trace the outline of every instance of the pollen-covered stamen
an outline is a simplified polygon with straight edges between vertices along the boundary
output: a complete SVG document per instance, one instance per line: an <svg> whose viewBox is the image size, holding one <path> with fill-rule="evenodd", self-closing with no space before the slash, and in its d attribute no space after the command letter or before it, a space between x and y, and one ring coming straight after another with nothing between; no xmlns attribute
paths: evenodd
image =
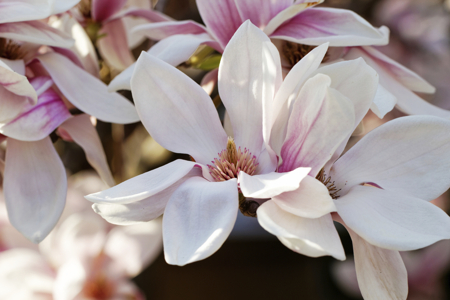
<svg viewBox="0 0 450 300"><path fill-rule="evenodd" d="M331 181L331 177L326 175L323 169L317 174L316 179L317 179L323 183L327 188L332 199L337 199L339 198L339 194L338 194L341 189L337 189L337 188L335 185L335 181Z"/></svg>
<svg viewBox="0 0 450 300"><path fill-rule="evenodd" d="M211 175L215 181L225 181L234 178L236 178L240 171L242 171L250 175L253 175L258 165L256 156L252 155L248 149L242 150L240 147L237 149L233 139L229 137L226 148L217 155L219 156L212 161L212 165L208 165L209 170Z"/></svg>
<svg viewBox="0 0 450 300"><path fill-rule="evenodd" d="M286 59L291 67L295 66L300 60L316 47L317 46L312 46L308 45L300 44L295 43L286 41L282 46L282 53L283 55ZM327 61L329 57L328 52L327 53L322 62L326 62Z"/></svg>
<svg viewBox="0 0 450 300"><path fill-rule="evenodd" d="M15 41L3 38L0 38L0 57L5 58L11 60L15 60L22 59L25 55L26 54L23 50L20 44L16 43Z"/></svg>

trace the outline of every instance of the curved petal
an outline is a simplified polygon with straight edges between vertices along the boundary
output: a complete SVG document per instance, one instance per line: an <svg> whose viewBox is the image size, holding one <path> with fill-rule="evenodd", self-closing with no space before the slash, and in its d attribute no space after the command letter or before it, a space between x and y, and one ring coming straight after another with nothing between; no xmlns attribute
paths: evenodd
<svg viewBox="0 0 450 300"><path fill-rule="evenodd" d="M201 0L197 0L196 4L202 19L211 33L219 43L223 50L232 37L245 19L243 21L240 16L234 0L223 0L219 1Z"/></svg>
<svg viewBox="0 0 450 300"><path fill-rule="evenodd" d="M287 21L299 14L308 8L322 3L325 0L319 0L317 1L312 0L308 1L297 1L292 5L291 5L280 12L274 17L270 21L264 29L264 32L269 36L282 24Z"/></svg>
<svg viewBox="0 0 450 300"><path fill-rule="evenodd" d="M62 300L68 300L77 299L82 292L83 288L85 284L88 279L88 275L83 264L79 260L75 259L71 259L59 268L56 277L53 291L53 295L55 299Z"/></svg>
<svg viewBox="0 0 450 300"><path fill-rule="evenodd" d="M177 160L168 164L130 179L115 186L109 189L96 193L85 196L86 199L95 203L103 203L126 204L139 201L161 192L175 183L192 170L196 164L195 162L181 160Z"/></svg>
<svg viewBox="0 0 450 300"><path fill-rule="evenodd" d="M365 52L364 58L368 56L375 61L378 65L392 74L395 79L401 83L406 87L411 90L416 92L429 93L435 93L436 88L429 83L424 79L414 72L408 69L382 53L374 48L369 46L359 48ZM350 52L345 55L351 56L352 54Z"/></svg>
<svg viewBox="0 0 450 300"><path fill-rule="evenodd" d="M201 176L201 171L198 167L193 169L166 188L152 195L142 199L137 200L133 202L123 204L109 203L94 203L93 207L94 211L110 223L120 225L132 225L150 221L162 215L170 198L176 189L189 178Z"/></svg>
<svg viewBox="0 0 450 300"><path fill-rule="evenodd" d="M71 8L73 7L81 1L79 0L51 0L52 4L52 13L50 14L60 14L67 11Z"/></svg>
<svg viewBox="0 0 450 300"><path fill-rule="evenodd" d="M35 104L37 101L37 96L36 92L26 77L20 74L15 72L6 64L2 61L0 61L0 84L3 88L16 95L21 96L27 97L31 103ZM6 100L2 97L2 102Z"/></svg>
<svg viewBox="0 0 450 300"><path fill-rule="evenodd" d="M91 123L89 115L82 114L69 119L62 124L61 124L60 128L64 129L76 143L82 147L86 155L86 157L91 166L96 170L105 183L112 187L115 183L107 162L105 154L102 146L101 141L95 128Z"/></svg>
<svg viewBox="0 0 450 300"><path fill-rule="evenodd" d="M138 60L131 82L133 97L140 117L149 134L163 147L173 152L180 153L188 153L198 162L205 165L211 162L226 147L227 137L222 127L216 110L210 98L200 86L180 71L155 57L143 52Z"/></svg>
<svg viewBox="0 0 450 300"><path fill-rule="evenodd" d="M127 0L116 0L112 1L108 0L92 0L92 16L95 21L101 22L107 19L113 15L121 9L125 4Z"/></svg>
<svg viewBox="0 0 450 300"><path fill-rule="evenodd" d="M173 66L176 66L188 60L201 44L212 42L211 37L206 34L190 35L192 34L183 34L179 35L175 35L165 38L154 45L146 52L154 56L155 56ZM112 92L123 89L126 90L131 90L130 81L135 68L135 63L127 68L113 79L108 86L108 91Z"/></svg>
<svg viewBox="0 0 450 300"><path fill-rule="evenodd" d="M271 198L280 194L298 189L301 181L306 177L310 170L310 168L298 168L292 171L284 173L279 173L273 172L261 175L257 175L251 176L241 171L239 174L239 182L240 188L244 196L254 198Z"/></svg>
<svg viewBox="0 0 450 300"><path fill-rule="evenodd" d="M306 176L301 182L298 189L281 194L274 197L271 199L282 209L291 214L306 218L318 218L337 210L333 200L329 194L329 192L326 186L316 179L310 176Z"/></svg>
<svg viewBox="0 0 450 300"><path fill-rule="evenodd" d="M56 47L69 48L74 44L74 40L68 35L63 32L52 27L40 21L30 21L26 22L20 22L14 23L0 24L0 37L10 39L42 45L54 46Z"/></svg>
<svg viewBox="0 0 450 300"><path fill-rule="evenodd" d="M262 30L269 22L273 18L280 12L292 5L292 0L279 0L275 1L257 0L243 0L239 1L234 1L242 21L249 20L256 26Z"/></svg>
<svg viewBox="0 0 450 300"><path fill-rule="evenodd" d="M104 251L113 261L127 276L132 277L136 276L143 270L161 253L162 247L162 224L161 220L156 220L141 224L129 226L118 226L114 228L109 232L107 240L105 244Z"/></svg>
<svg viewBox="0 0 450 300"><path fill-rule="evenodd" d="M213 69L213 70L208 72L203 78L200 84L207 94L211 95L218 81L218 69Z"/></svg>
<svg viewBox="0 0 450 300"><path fill-rule="evenodd" d="M383 119L386 114L391 111L395 106L397 102L397 98L392 94L388 91L380 84L375 95L373 102L370 109L381 119Z"/></svg>
<svg viewBox="0 0 450 300"><path fill-rule="evenodd" d="M383 189L430 201L436 198L446 191L450 185L450 162L447 158L450 151L450 121L432 116L410 116L393 120L371 131L339 159L334 165L330 175L344 194L353 186L367 182L374 182Z"/></svg>
<svg viewBox="0 0 450 300"><path fill-rule="evenodd" d="M446 239L450 239L450 218L446 213L436 206L421 199L406 195L399 192L393 192L370 186L355 186L345 195L341 197L335 202L338 213L345 223L350 228L372 245L391 250L406 251L419 249L430 245L440 240Z"/></svg>
<svg viewBox="0 0 450 300"><path fill-rule="evenodd" d="M368 45L387 45L389 38L388 29L384 27L376 29L365 20L354 12L345 9L327 8L320 7L308 9L303 11L281 25L269 35L272 38L282 39L301 44L314 45L319 45L326 42L330 42L330 46L338 47Z"/></svg>
<svg viewBox="0 0 450 300"><path fill-rule="evenodd" d="M355 233L349 230L350 235L352 239L354 254L357 279L363 297L367 300L382 300L387 299L406 300L408 292L408 284L406 268L398 251L384 249L371 245L365 241Z"/></svg>
<svg viewBox="0 0 450 300"><path fill-rule="evenodd" d="M368 64L376 70L380 77L380 84L391 94L397 98L397 107L406 114L413 115L432 115L444 118L450 118L450 112L441 108L431 104L418 96L410 90L412 84L417 83L417 89L431 91L423 81L403 78L398 78L398 74L402 70L392 70L392 67L386 69L385 63L380 61L359 48L353 48L344 57L349 59L355 57L363 57ZM407 82L411 80L411 83Z"/></svg>
<svg viewBox="0 0 450 300"><path fill-rule="evenodd" d="M128 9L124 9L120 12L114 15L112 19L126 17L128 16L133 17L137 17L145 19L151 22L155 22L174 21L174 19L158 11L147 8L143 8L129 7Z"/></svg>
<svg viewBox="0 0 450 300"><path fill-rule="evenodd" d="M298 253L312 257L317 257L330 255L340 260L345 260L345 253L330 215L326 215L320 218L311 219L307 218L303 218L289 213L282 209L273 201L269 200L261 205L257 211L258 221L263 228L272 234L276 235L285 246Z"/></svg>
<svg viewBox="0 0 450 300"><path fill-rule="evenodd" d="M97 44L99 51L108 64L117 70L121 71L128 67L134 62L134 58L128 46L127 39L127 35L122 19L117 19L103 24L99 34L104 35L104 36L98 39Z"/></svg>
<svg viewBox="0 0 450 300"><path fill-rule="evenodd" d="M50 75L64 96L74 105L85 113L92 115L105 122L122 123L133 123L139 120L135 107L127 99L116 93L108 93L106 85L97 78L91 75L71 62L68 58L56 53L47 53L38 57L39 60Z"/></svg>
<svg viewBox="0 0 450 300"><path fill-rule="evenodd" d="M35 243L41 242L53 228L58 220L64 208L67 188L67 181L64 167L49 138L48 137L42 140L34 142L23 142L8 138L6 155L4 181L4 191L10 223L30 240Z"/></svg>
<svg viewBox="0 0 450 300"><path fill-rule="evenodd" d="M181 185L172 195L167 205L163 219L163 240L166 263L181 266L207 258L217 251L224 242L230 233L236 221L238 209L238 194L237 183L235 179L222 182L210 182L200 177L196 177L188 180Z"/></svg>
<svg viewBox="0 0 450 300"><path fill-rule="evenodd" d="M288 171L300 167L311 167L310 175L315 177L332 156L340 144L353 132L355 115L352 102L334 89L329 88L331 81L328 76L322 74L318 74L306 82L294 104L291 115L288 122L286 138L281 149L281 157L283 161L279 168L279 172Z"/></svg>
<svg viewBox="0 0 450 300"><path fill-rule="evenodd" d="M38 103L35 105L28 104L18 116L4 125L0 125L0 133L12 138L23 141L37 141L46 137L58 127L62 123L72 116L57 93L50 89L47 90L38 97Z"/></svg>
<svg viewBox="0 0 450 300"><path fill-rule="evenodd" d="M185 21L176 21L160 22L145 24L137 26L132 29L132 33L140 34L146 36L150 39L155 40L160 40L164 39L173 35L188 34L198 34L207 33L206 28L202 25L190 20Z"/></svg>
<svg viewBox="0 0 450 300"><path fill-rule="evenodd" d="M280 60L272 55L272 50L274 46L263 32L248 21L246 21L235 34L224 51L219 68L219 81L218 86L221 99L228 113L233 127L234 137L237 146L249 149L252 154L258 157L263 145L262 125L263 121L263 105L273 101L278 76L281 72Z"/></svg>
<svg viewBox="0 0 450 300"><path fill-rule="evenodd" d="M36 20L43 19L47 17L52 13L51 8L48 0L38 0L31 2L27 0L11 0L7 1L1 1L0 6L0 23L8 23L24 21L32 20Z"/></svg>

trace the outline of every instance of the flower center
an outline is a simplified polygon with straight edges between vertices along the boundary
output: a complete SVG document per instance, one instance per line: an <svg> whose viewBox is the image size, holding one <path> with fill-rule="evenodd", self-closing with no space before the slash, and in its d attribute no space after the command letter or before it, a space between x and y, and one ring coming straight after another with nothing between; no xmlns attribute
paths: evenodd
<svg viewBox="0 0 450 300"><path fill-rule="evenodd" d="M242 171L250 175L253 175L256 169L259 164L257 160L256 156L252 155L248 149L244 148L243 152L240 147L237 150L233 139L229 137L226 148L217 155L219 156L212 161L212 165L208 165L209 170L211 175L215 181L225 181L233 178L237 178L240 171Z"/></svg>
<svg viewBox="0 0 450 300"><path fill-rule="evenodd" d="M25 56L25 52L22 50L21 45L11 40L3 38L0 38L0 57L5 58L10 60L14 60L21 59Z"/></svg>
<svg viewBox="0 0 450 300"><path fill-rule="evenodd" d="M282 53L292 68L296 64L305 56L317 46L312 46L308 45L300 44L295 43L286 41L282 46ZM326 62L327 61L329 56L327 52L322 62Z"/></svg>
<svg viewBox="0 0 450 300"><path fill-rule="evenodd" d="M316 177L316 179L317 179L323 183L327 188L332 199L337 199L340 197L338 193L342 190L337 188L335 185L335 181L331 181L331 177L326 175L322 168L322 170L321 170Z"/></svg>

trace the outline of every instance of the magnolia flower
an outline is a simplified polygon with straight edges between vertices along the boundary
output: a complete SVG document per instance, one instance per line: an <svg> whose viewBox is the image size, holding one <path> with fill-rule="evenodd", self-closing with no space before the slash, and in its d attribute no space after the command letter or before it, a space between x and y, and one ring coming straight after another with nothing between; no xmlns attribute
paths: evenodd
<svg viewBox="0 0 450 300"><path fill-rule="evenodd" d="M66 192L66 177L63 165L48 136L52 132L58 127L65 138L76 142L85 150L88 160L109 185L114 185L99 138L89 116L85 115L71 116L69 109L77 108L106 122L128 123L137 121L138 117L134 107L127 99L115 93L109 93L101 81L78 66L68 58L49 49L42 49L41 45L64 47L72 45L70 36L64 35L64 44L60 40L59 35L53 35L46 31L48 26L44 22L38 21L39 25L20 25L26 21L0 25L11 25L11 32L19 27L21 32L2 36L15 39L2 40L0 52L1 59L0 72L3 79L1 89L3 96L1 100L0 131L3 141L7 136L7 148L4 175L6 204L11 223L31 241L40 242L50 231L57 221L64 207ZM50 26L51 32L60 32ZM14 4L20 7L21 1Z"/></svg>
<svg viewBox="0 0 450 300"><path fill-rule="evenodd" d="M136 276L157 257L161 248L161 226L158 220L143 224L126 227L118 227L110 225L93 213L86 201L80 201L83 194L105 187L98 177L92 175L80 174L70 179L69 187L68 204L61 220L55 229L44 242L39 245L39 251L22 248L14 248L0 253L0 283L2 287L0 294L1 299L53 299L57 300L88 299L145 299L138 289L129 279Z"/></svg>
<svg viewBox="0 0 450 300"><path fill-rule="evenodd" d="M276 173L277 161L275 153L264 141L270 132L274 121L274 112L285 111L285 103L292 101L299 89L310 75L316 71L321 59L306 59L299 69L300 73L281 82L281 66L278 52L267 36L247 20L238 30L225 49L219 70L219 92L230 118L234 139L228 138L219 121L216 110L208 95L197 85L179 71L145 52L138 60L132 82L132 92L143 124L155 140L170 151L189 154L194 161L178 160L160 168L129 180L108 190L87 196L88 200L95 202L93 209L113 224L131 224L150 220L164 213L163 225L165 258L168 263L182 265L208 257L218 249L228 236L236 219L238 207L244 214L254 216L259 203L285 192L297 190L300 182L312 170L309 166L294 168L284 173ZM363 93L359 96L349 92L354 102L363 99L369 107L377 84L376 74L367 67L361 59L351 63L342 63L343 68L335 67L342 77L335 82L337 88L347 93L352 87L343 83L348 79L355 80ZM331 240L313 239L317 249L324 243L333 250L317 252L311 256L330 254L341 259L345 257L336 231ZM327 88L323 84L313 80L308 81L312 94ZM350 125L346 121L342 129L349 137L354 124L353 119ZM340 101L339 92L332 90L331 101ZM326 53L327 44L318 48L322 56ZM334 226L329 216L323 223L327 226ZM327 75L319 74L315 78L323 79ZM328 208L334 204L330 197ZM353 110L353 102L346 106Z"/></svg>
<svg viewBox="0 0 450 300"><path fill-rule="evenodd" d="M171 19L158 12L151 10L149 1L140 1L120 0L116 1L102 0L82 0L76 9L72 9L72 13L84 27L89 36L97 45L101 55L112 68L120 71L134 63L134 58L129 48L130 43L136 44L135 40L139 41L141 36L131 36L127 27L127 23L137 23L129 18L132 17L137 17L147 22L170 21Z"/></svg>
<svg viewBox="0 0 450 300"><path fill-rule="evenodd" d="M313 7L324 0L313 1L307 0L299 0L294 3L290 0L263 1L245 0L230 0L220 1L198 0L197 6L206 27L190 20L184 21L165 21L137 26L132 31L141 33L154 40L160 40L166 44L173 44L169 49L170 61L182 57L185 61L196 50L199 45L205 44L222 53L234 33L244 21L249 20L267 34L271 38L294 43L291 52L297 52L300 45L318 45L329 42L331 46L383 45L388 43L388 29L384 27L376 29L358 15L348 10L319 7ZM110 83L109 90L130 89L130 80L134 66L131 66ZM209 77L217 77L217 71L213 69ZM206 78L205 83L210 79Z"/></svg>

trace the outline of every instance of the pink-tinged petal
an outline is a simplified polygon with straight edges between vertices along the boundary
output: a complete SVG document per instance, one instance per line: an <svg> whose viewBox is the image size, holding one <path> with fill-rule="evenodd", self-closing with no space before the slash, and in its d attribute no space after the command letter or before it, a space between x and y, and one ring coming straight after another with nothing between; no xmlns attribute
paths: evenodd
<svg viewBox="0 0 450 300"><path fill-rule="evenodd" d="M53 81L50 77L46 76L39 76L31 79L30 83L38 96L40 96L46 91L53 85Z"/></svg>
<svg viewBox="0 0 450 300"><path fill-rule="evenodd" d="M70 49L54 48L55 51L64 55L71 59L76 64L82 67L92 75L99 78L99 65L96 52L90 39L83 27L78 23L76 19L68 14L64 14L56 21L52 23L52 26L69 34L75 39L75 44Z"/></svg>
<svg viewBox="0 0 450 300"><path fill-rule="evenodd" d="M389 37L387 28L383 27L376 29L360 16L350 10L331 8L311 8L303 11L281 25L269 36L272 38L282 39L301 44L318 45L327 42L332 46L338 47L349 46L372 45L387 45Z"/></svg>
<svg viewBox="0 0 450 300"><path fill-rule="evenodd" d="M52 291L54 284L54 280L55 274L51 267L45 260L39 252L27 249L16 248L6 251L0 252L0 282L2 282L2 287L0 290L0 299L25 299L48 300L52 299Z"/></svg>
<svg viewBox="0 0 450 300"><path fill-rule="evenodd" d="M122 123L133 123L139 120L135 107L127 99L116 93L111 93L107 91L107 86L97 78L91 75L71 62L68 58L56 53L48 53L38 57L38 59L50 75L64 96L74 105L85 113L92 115L105 122Z"/></svg>
<svg viewBox="0 0 450 300"><path fill-rule="evenodd" d="M120 18L129 16L134 17L139 17L147 20L151 22L160 22L175 21L174 19L160 12L150 9L145 9L133 7L130 7L130 8L123 10L115 15L112 19Z"/></svg>
<svg viewBox="0 0 450 300"><path fill-rule="evenodd" d="M290 172L284 173L271 172L266 174L251 176L241 171L239 174L239 182L240 188L245 197L258 198L271 198L280 194L298 189L301 181L306 177L310 170L310 168L298 168Z"/></svg>
<svg viewBox="0 0 450 300"><path fill-rule="evenodd" d="M282 24L287 21L299 14L308 8L322 3L325 0L320 0L316 1L297 1L292 5L286 8L280 12L274 17L270 21L264 29L264 32L269 36Z"/></svg>
<svg viewBox="0 0 450 300"><path fill-rule="evenodd" d="M273 201L269 200L261 205L257 211L258 221L263 228L272 234L277 236L283 244L295 252L312 257L317 257L330 255L340 260L345 260L345 253L330 215L326 215L320 218L303 218L292 214L282 209Z"/></svg>
<svg viewBox="0 0 450 300"><path fill-rule="evenodd" d="M183 183L172 195L167 205L163 218L163 238L165 258L168 264L183 266L183 265L204 259L210 256L220 248L230 233L236 221L238 210L238 194L237 183L235 179L222 182L211 182L199 177L194 177Z"/></svg>
<svg viewBox="0 0 450 300"><path fill-rule="evenodd" d="M186 21L177 21L163 22L151 23L137 26L131 31L134 33L138 33L146 36L151 39L156 40L161 40L168 37L173 35L186 34L198 34L207 33L206 28L202 25L190 20Z"/></svg>
<svg viewBox="0 0 450 300"><path fill-rule="evenodd" d="M203 78L200 84L207 94L211 95L217 83L218 79L218 69L214 69L206 74Z"/></svg>
<svg viewBox="0 0 450 300"><path fill-rule="evenodd" d="M435 93L436 88L429 83L417 74L398 63L374 48L375 47L366 46L361 49L369 56L381 67L391 73L394 78L401 83L406 87L411 90L416 92L429 93Z"/></svg>
<svg viewBox="0 0 450 300"><path fill-rule="evenodd" d="M398 251L383 249L372 245L360 237L355 233L349 230L352 239L357 279L363 297L367 300L380 300L385 299L406 300L408 293L408 284L406 268Z"/></svg>
<svg viewBox="0 0 450 300"><path fill-rule="evenodd" d="M59 126L66 131L70 135L71 139L83 148L87 159L90 164L98 173L105 183L113 187L115 183L107 162L106 157L99 137L95 128L91 123L89 115L82 114L69 119Z"/></svg>
<svg viewBox="0 0 450 300"><path fill-rule="evenodd" d="M391 94L397 98L397 107L406 114L415 115L432 115L444 118L450 118L450 112L429 103L415 94L407 87L402 82L398 81L397 76L387 69L378 61L359 48L353 48L344 58L350 59L356 57L363 57L366 62L379 74L380 80L380 84ZM424 90L423 83L417 86L422 87Z"/></svg>
<svg viewBox="0 0 450 300"><path fill-rule="evenodd" d="M257 0L246 0L242 1L234 1L242 21L249 20L256 26L262 30L269 22L273 18L280 12L292 5L292 0L279 0L275 1Z"/></svg>
<svg viewBox="0 0 450 300"><path fill-rule="evenodd" d="M0 23L8 23L24 21L32 20L36 20L43 19L51 15L52 11L52 8L48 0L37 0L31 2L27 0L13 0L5 1L6 0L0 2Z"/></svg>
<svg viewBox="0 0 450 300"><path fill-rule="evenodd" d="M152 55L155 56L173 66L176 66L188 60L201 44L212 43L211 37L207 34L201 34L195 35L187 34L185 35L174 35L166 38L160 41L150 48L147 52ZM127 68L113 79L109 84L108 89L111 92L123 89L126 90L131 90L130 81L135 68L135 64L133 64Z"/></svg>
<svg viewBox="0 0 450 300"><path fill-rule="evenodd" d="M74 44L74 40L68 35L63 32L52 27L43 22L39 21L29 21L27 22L21 22L4 24L0 24L0 37L10 39L37 44L44 45L66 48L70 47Z"/></svg>
<svg viewBox="0 0 450 300"><path fill-rule="evenodd" d="M318 218L337 210L333 200L329 194L328 189L318 180L310 176L306 176L301 182L298 189L275 196L272 199L279 207L288 212L297 216L307 218Z"/></svg>
<svg viewBox="0 0 450 300"><path fill-rule="evenodd" d="M330 159L340 144L353 132L354 126L354 111L352 102L336 90L329 88L331 81L329 77L322 74L318 74L306 82L295 101L288 123L286 137L281 150L281 157L283 161L278 171L284 172L292 170L299 167L311 167L310 175L315 177L324 166Z"/></svg>
<svg viewBox="0 0 450 300"><path fill-rule="evenodd" d="M320 68L315 72L327 75L331 78L331 83L330 87L335 89L350 100L353 104L354 108L354 128L356 128L371 107L378 88L378 74L371 67L366 64L362 58L359 58L352 61L345 61L332 64ZM338 147L324 168L326 174L333 163L342 153L352 133L349 134Z"/></svg>
<svg viewBox="0 0 450 300"><path fill-rule="evenodd" d="M15 72L21 75L25 75L25 63L23 59L14 60L10 60L5 58L0 58L1 64L0 62L0 66L4 67L4 64L10 69Z"/></svg>
<svg viewBox="0 0 450 300"><path fill-rule="evenodd" d="M49 138L48 137L42 140L34 142L24 142L11 139L7 139L7 147L5 164L4 185L4 191L8 214L11 224L30 240L35 243L41 242L53 228L58 220L64 208L67 188L67 183L65 170L63 165Z"/></svg>
<svg viewBox="0 0 450 300"><path fill-rule="evenodd" d="M126 204L139 201L161 192L175 183L192 170L196 164L195 162L181 160L177 160L168 164L158 168L135 177L106 190L85 196L87 200L97 203L103 203Z"/></svg>
<svg viewBox="0 0 450 300"><path fill-rule="evenodd" d="M37 141L43 139L56 129L57 127L71 116L64 103L57 93L50 89L48 89L39 96L37 105L33 105L27 104L18 116L4 125L0 125L0 133L12 138L23 141Z"/></svg>
<svg viewBox="0 0 450 300"><path fill-rule="evenodd" d="M35 104L37 101L37 96L36 92L29 82L27 78L20 74L15 72L7 65L2 61L0 61L0 86L12 93L19 96L23 96L28 98L30 102ZM8 101L4 99L7 97L2 97L2 101Z"/></svg>
<svg viewBox="0 0 450 300"><path fill-rule="evenodd" d="M92 16L95 21L100 22L104 21L113 15L121 9L125 4L127 0L116 0L112 1L108 0L92 0Z"/></svg>
<svg viewBox="0 0 450 300"><path fill-rule="evenodd" d="M198 163L205 165L210 163L226 147L227 137L222 127L216 110L211 99L200 86L182 72L153 56L143 52L137 62L131 82L132 93L140 118L150 135L163 147L173 152L190 154Z"/></svg>
<svg viewBox="0 0 450 300"><path fill-rule="evenodd" d="M392 120L370 132L339 159L334 165L330 174L344 194L352 187L359 184L372 182L384 189L430 201L436 198L446 191L450 185L450 162L447 158L450 150L450 120L429 116L411 116Z"/></svg>
<svg viewBox="0 0 450 300"><path fill-rule="evenodd" d="M266 128L272 128L270 139L270 145L280 157L280 151L286 135L287 123L294 101L297 97L300 90L304 83L319 66L327 52L328 46L328 42L315 48L297 63L290 71L285 78L275 96L271 110L272 112L272 124L268 124Z"/></svg>
<svg viewBox="0 0 450 300"><path fill-rule="evenodd" d="M391 250L407 251L419 249L430 245L440 240L446 239L450 239L450 217L443 211L433 204L418 198L401 193L385 190L370 186L358 186L353 187L347 194L342 196L335 202L339 216L342 218L346 225L372 245Z"/></svg>
<svg viewBox="0 0 450 300"><path fill-rule="evenodd" d="M128 46L127 38L127 34L125 30L124 25L121 19L118 19L105 23L99 33L104 36L97 40L97 44L100 52L102 56L106 61L110 65L114 68L120 71L123 70L129 66L134 62L134 58Z"/></svg>
<svg viewBox="0 0 450 300"><path fill-rule="evenodd" d="M55 280L53 291L54 299L61 300L65 300L80 299L81 294L84 286L85 285L89 275L85 267L81 261L75 258L72 258L66 262L57 270L57 274Z"/></svg>
<svg viewBox="0 0 450 300"><path fill-rule="evenodd" d="M130 226L118 226L112 229L109 233L104 249L105 254L112 258L114 264L128 276L131 277L135 277L151 263L162 251L162 223L160 219L149 222Z"/></svg>
<svg viewBox="0 0 450 300"><path fill-rule="evenodd" d="M244 20L242 20L240 16L234 0L197 0L196 3L202 19L211 33L219 43L223 50L231 38L240 26Z"/></svg>
<svg viewBox="0 0 450 300"><path fill-rule="evenodd" d="M236 145L248 149L257 158L263 147L263 106L273 101L278 81L280 80L281 68L279 57L274 57L273 52L275 47L263 32L247 20L239 29L230 41L222 56L219 68L219 82L218 86L221 99L229 115L233 129Z"/></svg>
<svg viewBox="0 0 450 300"><path fill-rule="evenodd" d="M100 215L110 223L120 225L132 225L150 221L162 215L171 196L177 188L189 178L202 175L200 168L193 168L193 169L164 189L143 199L138 198L138 200L128 203L123 204L107 203L95 203L93 206L94 211ZM136 195L141 196L138 192Z"/></svg>

